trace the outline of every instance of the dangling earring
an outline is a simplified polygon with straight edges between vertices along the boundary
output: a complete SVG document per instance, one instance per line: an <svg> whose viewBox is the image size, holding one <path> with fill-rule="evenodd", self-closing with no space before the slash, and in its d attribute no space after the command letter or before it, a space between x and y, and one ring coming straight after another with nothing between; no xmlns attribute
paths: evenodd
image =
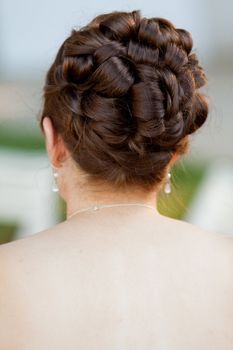
<svg viewBox="0 0 233 350"><path fill-rule="evenodd" d="M58 169L60 169L56 167L51 164L53 173L53 178L54 178L52 190L54 192L59 192L58 183L57 184L57 179L59 175Z"/></svg>
<svg viewBox="0 0 233 350"><path fill-rule="evenodd" d="M171 174L169 171L167 174L166 182L164 187L164 191L166 194L170 194L171 192L171 184L170 177L171 179Z"/></svg>

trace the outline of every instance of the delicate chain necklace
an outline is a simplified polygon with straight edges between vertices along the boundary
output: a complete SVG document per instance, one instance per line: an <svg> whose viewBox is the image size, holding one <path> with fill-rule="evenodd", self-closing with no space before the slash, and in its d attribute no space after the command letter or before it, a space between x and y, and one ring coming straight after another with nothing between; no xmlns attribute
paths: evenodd
<svg viewBox="0 0 233 350"><path fill-rule="evenodd" d="M81 212L88 211L94 211L98 210L102 208L108 207L125 206L131 206L129 205L136 206L141 206L149 208L154 210L155 212L156 208L153 206L141 203L120 203L118 204L100 205L94 205L90 207L78 210L71 214L72 215L67 216L67 219L69 219L75 215Z"/></svg>

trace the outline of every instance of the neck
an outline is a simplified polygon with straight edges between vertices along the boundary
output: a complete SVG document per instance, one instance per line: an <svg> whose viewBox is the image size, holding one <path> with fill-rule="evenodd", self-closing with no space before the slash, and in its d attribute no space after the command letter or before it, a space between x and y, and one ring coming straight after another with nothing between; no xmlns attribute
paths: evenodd
<svg viewBox="0 0 233 350"><path fill-rule="evenodd" d="M131 189L123 191L115 191L111 188L104 188L101 186L98 188L93 189L86 186L80 186L75 186L75 191L72 189L66 189L66 194L64 198L66 202L67 210L67 218L73 215L77 211L91 207L95 205L100 206L104 205L127 204L144 204L155 207L155 211L150 211L154 214L159 214L156 207L156 201L157 197L155 192L146 192L140 189ZM139 206L136 211L142 210L140 211L149 210ZM128 206L129 210L135 211L135 206ZM120 212L115 210L115 212Z"/></svg>

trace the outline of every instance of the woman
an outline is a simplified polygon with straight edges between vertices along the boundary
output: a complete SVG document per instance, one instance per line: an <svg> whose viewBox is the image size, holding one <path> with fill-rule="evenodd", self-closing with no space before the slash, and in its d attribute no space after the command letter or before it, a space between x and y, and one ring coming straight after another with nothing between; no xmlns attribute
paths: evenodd
<svg viewBox="0 0 233 350"><path fill-rule="evenodd" d="M45 137L47 150L58 188L67 205L67 220L50 229L29 237L3 245L0 249L0 334L0 349L18 350L65 349L73 350L106 349L180 349L233 349L233 327L232 238L202 230L188 223L162 216L156 209L156 196L163 187L169 192L169 173L174 162L188 150L189 136L201 127L207 118L208 106L206 99L199 90L206 82L205 74L192 50L192 37L186 30L178 29L166 19L141 17L140 11L126 12L114 12L98 16L83 28L73 31L61 46L55 59L47 74L44 90L44 104L40 124Z"/></svg>

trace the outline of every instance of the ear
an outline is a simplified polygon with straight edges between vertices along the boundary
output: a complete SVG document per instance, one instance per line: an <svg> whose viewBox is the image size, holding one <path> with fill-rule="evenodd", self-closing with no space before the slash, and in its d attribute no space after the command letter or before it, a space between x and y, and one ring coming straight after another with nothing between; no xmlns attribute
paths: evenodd
<svg viewBox="0 0 233 350"><path fill-rule="evenodd" d="M66 154L66 150L62 139L55 129L52 122L51 118L47 117L44 117L42 122L43 126L43 130L45 135L46 148L50 162L53 166L58 167L60 167L65 154Z"/></svg>
<svg viewBox="0 0 233 350"><path fill-rule="evenodd" d="M174 153L171 160L170 161L170 166L172 167L180 157L181 156L177 153Z"/></svg>

